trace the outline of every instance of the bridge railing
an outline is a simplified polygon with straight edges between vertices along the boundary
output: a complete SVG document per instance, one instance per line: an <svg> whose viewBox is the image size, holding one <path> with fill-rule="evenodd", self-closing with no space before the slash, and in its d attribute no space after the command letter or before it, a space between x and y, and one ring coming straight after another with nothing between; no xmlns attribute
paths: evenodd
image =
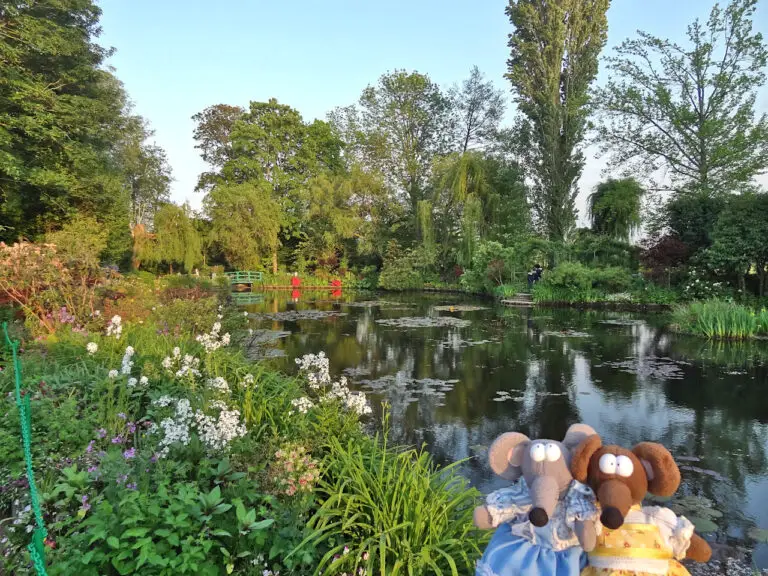
<svg viewBox="0 0 768 576"><path fill-rule="evenodd" d="M264 279L263 273L258 271L234 271L224 273L229 279L231 284L251 284L259 282L260 284Z"/></svg>

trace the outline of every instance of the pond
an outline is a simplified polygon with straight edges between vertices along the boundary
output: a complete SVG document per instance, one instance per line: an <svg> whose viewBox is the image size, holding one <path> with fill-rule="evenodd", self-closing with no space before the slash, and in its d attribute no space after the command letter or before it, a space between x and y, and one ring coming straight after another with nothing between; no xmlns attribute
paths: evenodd
<svg viewBox="0 0 768 576"><path fill-rule="evenodd" d="M486 467L485 455L488 445L502 432L517 430L532 438L561 438L569 424L580 420L593 426L606 441L629 447L640 441L659 441L670 449L681 468L684 483L669 505L695 521L723 551L754 549L753 560L758 567L768 567L768 545L754 542L768 538L768 499L768 343L712 343L671 333L665 316L555 309L518 309L503 307L492 301L451 294L352 294L336 292L263 293L263 302L246 305L254 332L246 352L290 373L296 372L295 357L324 350L330 360L332 374L348 376L352 387L367 392L375 410L385 399L391 407L390 433L398 442L425 446L441 464L464 460L461 470L484 494L505 484Z"/></svg>

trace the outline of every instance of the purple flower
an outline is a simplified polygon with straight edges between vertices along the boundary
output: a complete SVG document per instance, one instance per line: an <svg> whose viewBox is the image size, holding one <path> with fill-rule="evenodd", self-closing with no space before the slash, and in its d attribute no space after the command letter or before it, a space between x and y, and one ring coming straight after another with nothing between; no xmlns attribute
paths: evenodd
<svg viewBox="0 0 768 576"><path fill-rule="evenodd" d="M107 434L107 432L104 428L100 428L97 432L98 438L101 439L105 438Z"/></svg>
<svg viewBox="0 0 768 576"><path fill-rule="evenodd" d="M137 484L135 482L126 484L127 489L136 490L137 488Z"/></svg>
<svg viewBox="0 0 768 576"><path fill-rule="evenodd" d="M150 459L150 463L156 463L158 459L158 458L157 454L153 454L153 455Z"/></svg>
<svg viewBox="0 0 768 576"><path fill-rule="evenodd" d="M124 450L123 457L126 459L131 459L135 457L136 453L136 451L134 447L133 447L129 449L125 451Z"/></svg>
<svg viewBox="0 0 768 576"><path fill-rule="evenodd" d="M126 426L129 433L131 434L135 433L136 429L136 425L132 422L128 422Z"/></svg>
<svg viewBox="0 0 768 576"><path fill-rule="evenodd" d="M88 445L85 452L90 453L93 451L93 447L95 442L95 440L91 440Z"/></svg>
<svg viewBox="0 0 768 576"><path fill-rule="evenodd" d="M121 435L119 435L111 439L111 443L114 444L121 444L123 441L123 439Z"/></svg>
<svg viewBox="0 0 768 576"><path fill-rule="evenodd" d="M117 417L120 418L124 420L126 419L126 417L125 413L121 413L123 412L117 414Z"/></svg>
<svg viewBox="0 0 768 576"><path fill-rule="evenodd" d="M86 512L90 510L91 506L88 501L88 495L86 494L81 497L81 504L82 504L80 509L84 512Z"/></svg>
<svg viewBox="0 0 768 576"><path fill-rule="evenodd" d="M87 469L88 473L94 473L98 472L98 466L92 466Z"/></svg>
<svg viewBox="0 0 768 576"><path fill-rule="evenodd" d="M118 485L121 484L127 480L128 476L129 475L125 474L120 476L119 475L116 479L116 482Z"/></svg>

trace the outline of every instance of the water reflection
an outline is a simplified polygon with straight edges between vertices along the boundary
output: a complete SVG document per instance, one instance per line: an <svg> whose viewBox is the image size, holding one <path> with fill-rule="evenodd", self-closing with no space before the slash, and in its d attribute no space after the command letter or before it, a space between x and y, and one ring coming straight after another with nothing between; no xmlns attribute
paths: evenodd
<svg viewBox="0 0 768 576"><path fill-rule="evenodd" d="M582 420L592 425L608 441L628 446L643 440L659 441L669 447L683 467L683 483L679 494L709 498L722 513L715 538L723 542L741 539L750 527L768 528L768 363L768 343L716 344L670 334L664 317L557 310L515 310L449 295L386 296L384 303L369 295L356 298L349 294L304 293L297 302L285 294L265 294L265 302L249 306L253 329L267 329L280 336L248 350L264 357L263 348L282 351L286 357L267 360L283 370L295 370L294 358L305 353L326 351L335 374L344 371L357 386L370 392L374 401L387 399L391 406L392 433L398 443L425 444L440 463L469 459L461 468L482 492L504 484L492 475L485 464L485 449L498 434L515 429L534 437L561 438L570 424ZM449 316L471 321L469 326L406 327L376 322L383 319ZM436 305L475 304L489 309L467 311L435 310ZM768 566L768 552L763 544L754 553L757 566ZM336 312L344 315L319 314L315 311Z"/></svg>

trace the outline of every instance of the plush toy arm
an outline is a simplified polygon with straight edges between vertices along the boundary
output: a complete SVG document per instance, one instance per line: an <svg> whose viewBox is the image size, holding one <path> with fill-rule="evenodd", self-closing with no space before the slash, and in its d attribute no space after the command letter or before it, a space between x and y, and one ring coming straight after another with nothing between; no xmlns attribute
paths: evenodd
<svg viewBox="0 0 768 576"><path fill-rule="evenodd" d="M686 558L702 563L708 562L711 558L712 552L711 548L707 542L698 535L694 533L691 538L690 545L686 553Z"/></svg>
<svg viewBox="0 0 768 576"><path fill-rule="evenodd" d="M474 524L478 529L485 530L489 529L494 528L493 519L487 507L485 506L477 506L474 511L473 516Z"/></svg>
<svg viewBox="0 0 768 576"><path fill-rule="evenodd" d="M597 533L596 526L594 521L590 520L583 521L577 520L574 525L574 530L578 540L585 552L590 552L596 547Z"/></svg>

